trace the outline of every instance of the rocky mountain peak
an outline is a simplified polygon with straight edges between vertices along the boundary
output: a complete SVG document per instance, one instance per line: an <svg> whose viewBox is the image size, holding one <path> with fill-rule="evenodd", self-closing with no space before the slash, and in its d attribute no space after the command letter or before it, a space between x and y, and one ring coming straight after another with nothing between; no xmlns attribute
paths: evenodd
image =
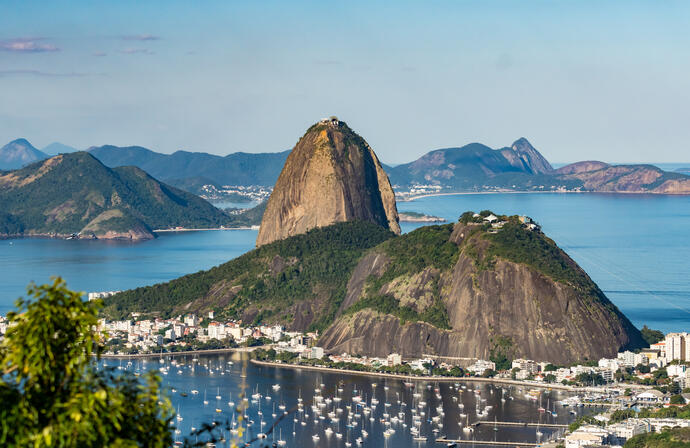
<svg viewBox="0 0 690 448"><path fill-rule="evenodd" d="M553 168L550 164L526 138L522 137L513 143L509 149L503 150L503 155L513 166L524 169L533 174L544 174L552 172Z"/></svg>
<svg viewBox="0 0 690 448"><path fill-rule="evenodd" d="M394 194L388 178L374 152L364 139L336 117L331 117L319 121L308 129L289 155L268 202L257 240L257 246L305 232L311 229L345 221L370 221L399 234L400 230Z"/></svg>

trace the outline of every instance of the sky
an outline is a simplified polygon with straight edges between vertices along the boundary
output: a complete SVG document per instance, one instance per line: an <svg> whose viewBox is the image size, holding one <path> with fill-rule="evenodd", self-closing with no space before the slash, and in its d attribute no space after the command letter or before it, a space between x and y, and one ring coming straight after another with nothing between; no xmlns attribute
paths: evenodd
<svg viewBox="0 0 690 448"><path fill-rule="evenodd" d="M431 150L479 142L498 149L524 136L553 163L592 159L614 162L690 162L690 1L450 1L398 2L203 1L62 1L0 0L0 144L22 136L39 148L55 141L81 148L102 144L139 145L164 153L185 150L225 154L233 152L274 152L291 148L309 126L324 116L336 115L366 139L384 163L405 163Z"/></svg>

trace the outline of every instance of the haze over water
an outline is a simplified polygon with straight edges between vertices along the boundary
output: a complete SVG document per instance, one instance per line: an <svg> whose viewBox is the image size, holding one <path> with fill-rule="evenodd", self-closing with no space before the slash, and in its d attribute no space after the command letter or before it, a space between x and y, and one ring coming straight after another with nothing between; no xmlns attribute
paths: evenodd
<svg viewBox="0 0 690 448"><path fill-rule="evenodd" d="M690 326L690 231L690 197L677 196L600 194L472 194L430 197L398 204L399 211L416 211L443 217L453 222L465 210L479 211L486 209L505 214L527 214L542 224L544 232L577 261L615 304L640 328L643 324L666 332L687 330ZM14 300L24 294L28 281L47 282L51 275L63 275L71 288L84 291L118 290L153 284L220 264L253 248L257 232L253 230L165 233L155 240L139 243L34 239L0 240L0 314L12 309ZM403 232L417 228L420 224L402 223Z"/></svg>

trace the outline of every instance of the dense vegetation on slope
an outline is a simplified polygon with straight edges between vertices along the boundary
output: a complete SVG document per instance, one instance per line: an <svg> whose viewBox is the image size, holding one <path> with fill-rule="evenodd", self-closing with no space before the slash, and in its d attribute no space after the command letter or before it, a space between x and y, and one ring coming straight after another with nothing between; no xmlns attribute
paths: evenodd
<svg viewBox="0 0 690 448"><path fill-rule="evenodd" d="M267 205L267 201L265 201L252 208L236 211L236 213L229 213L229 221L231 226L236 227L258 226L260 224Z"/></svg>
<svg viewBox="0 0 690 448"><path fill-rule="evenodd" d="M208 294L217 294L218 289L228 292L218 301L208 305L222 316L239 318L250 306L258 310L254 318L256 322L275 322L286 323L294 317L287 314L294 305L302 301L322 298L326 305L311 324L312 328L322 329L331 322L345 295L345 290L350 273L364 251L392 237L393 233L374 224L362 222L344 222L327 227L314 229L306 233L265 245L212 269L185 276L169 282L123 292L107 300L105 314L112 318L122 318L134 311L147 313L158 312L164 316L170 315L189 303L205 298Z"/></svg>
<svg viewBox="0 0 690 448"><path fill-rule="evenodd" d="M656 433L648 433L637 435L626 441L624 448L686 448L690 447L690 428L672 428Z"/></svg>
<svg viewBox="0 0 690 448"><path fill-rule="evenodd" d="M472 212L466 212L461 216L460 221L466 224L476 223L476 229L472 237L481 238L490 243L484 246L476 244L463 244L463 252L474 259L476 267L481 271L494 268L497 258L532 267L532 268L555 281L568 284L587 296L595 296L607 300L596 285L576 263L552 240L539 230L531 230L521 223L518 216L510 216L500 215L499 219L505 222L501 229L490 233L491 225L483 221L483 217L493 214L490 210L480 212L480 217L475 219Z"/></svg>
<svg viewBox="0 0 690 448"><path fill-rule="evenodd" d="M386 254L390 260L385 272L379 277L370 276L366 284L364 296L346 311L349 315L366 308L371 308L381 313L393 315L405 322L424 321L442 329L450 329L447 312L440 298L438 279L433 277L427 282L433 296L431 303L419 310L409 305L404 305L390 293L380 293L383 286L397 279L406 279L426 269L448 270L455 264L459 252L457 246L449 241L453 228L452 224L421 227L400 237L386 241L375 249L376 252Z"/></svg>
<svg viewBox="0 0 690 448"><path fill-rule="evenodd" d="M92 156L84 152L56 156L0 176L0 233L11 234L53 233L64 234L87 232L99 235L109 231L123 232L134 229L147 233L152 229L181 226L186 227L213 227L229 223L228 215L202 199L159 182L138 168L133 167L107 168Z"/></svg>

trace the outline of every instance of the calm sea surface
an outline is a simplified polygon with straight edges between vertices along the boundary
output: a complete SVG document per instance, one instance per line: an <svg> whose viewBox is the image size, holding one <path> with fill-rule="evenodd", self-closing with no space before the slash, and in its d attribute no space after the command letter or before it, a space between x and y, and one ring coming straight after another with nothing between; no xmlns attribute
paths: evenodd
<svg viewBox="0 0 690 448"><path fill-rule="evenodd" d="M540 426L502 427L493 423L504 421L546 424L567 424L582 414L594 412L593 408L565 407L559 403L568 394L557 391L542 391L540 397L529 398L529 388L467 383L460 384L416 382L407 386L400 380L257 366L247 362L246 354L235 353L226 355L193 356L189 355L176 357L174 366L170 358L126 361L108 360L106 364L136 372L161 368L174 407L183 419L173 421L179 430L178 441L205 422L218 421L221 425L232 418L234 406L239 405L242 392L249 400L247 412L251 423L243 441L248 441L260 433L267 434L267 446L282 439L291 447L343 447L347 443L357 446L356 439L362 436L364 447L408 447L433 446L433 437L446 436L452 439L512 442L529 442L544 441L564 429ZM413 418L418 415L420 434L429 440L429 445L415 441L409 429L415 426ZM319 413L314 412L316 388L325 402ZM468 434L462 427L480 420L487 422ZM304 412L296 412L299 397L304 401ZM383 432L391 427L395 432L386 437ZM361 405L356 405L355 396L361 397ZM540 405L549 412L538 412ZM369 436L363 437L363 428ZM225 433L229 440L233 434ZM367 414L365 406L371 409Z"/></svg>
<svg viewBox="0 0 690 448"><path fill-rule="evenodd" d="M665 331L690 330L690 197L644 195L571 194L474 194L430 197L398 204L399 210L423 212L454 220L464 211L490 209L497 213L530 215L542 224L544 230L582 266L615 304L638 326L646 325ZM52 275L62 275L72 288L84 291L120 290L168 280L217 265L253 248L257 232L252 230L214 231L165 233L155 240L139 243L37 239L0 240L0 314L12 309L14 300L23 294L29 281L47 282ZM404 222L403 231L409 231L419 225Z"/></svg>

